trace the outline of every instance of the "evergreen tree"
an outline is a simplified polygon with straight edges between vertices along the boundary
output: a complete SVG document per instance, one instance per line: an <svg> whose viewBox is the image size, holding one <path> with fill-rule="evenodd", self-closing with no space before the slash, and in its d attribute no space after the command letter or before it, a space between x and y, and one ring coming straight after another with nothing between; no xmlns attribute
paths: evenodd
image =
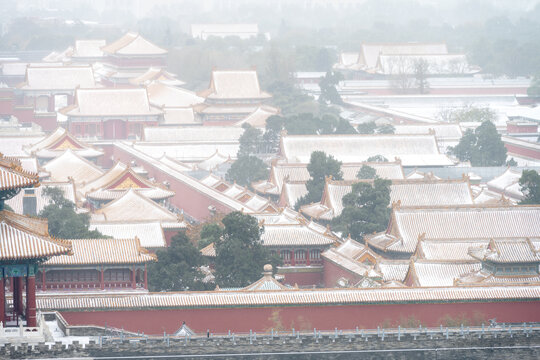
<svg viewBox="0 0 540 360"><path fill-rule="evenodd" d="M269 172L268 168L264 162L255 156L241 156L230 167L225 176L227 181L237 183L244 186L251 186L251 183L260 180L267 179Z"/></svg>
<svg viewBox="0 0 540 360"><path fill-rule="evenodd" d="M306 186L308 193L297 201L296 208L298 209L303 205L320 201L322 196L327 175L330 176L335 180L343 180L343 175L341 169L342 163L330 155L326 155L323 151L316 151L311 154L310 161L307 168L310 175L310 179L306 184Z"/></svg>
<svg viewBox="0 0 540 360"><path fill-rule="evenodd" d="M382 155L379 154L377 155L372 156L367 159L367 162L388 162L388 159Z"/></svg>
<svg viewBox="0 0 540 360"><path fill-rule="evenodd" d="M157 262L149 264L148 271L148 282L150 291L165 291L208 290L211 286L202 282L204 276L199 269L204 263L204 259L200 252L192 243L184 231L181 231L171 238L171 245L167 248L157 250L156 254L158 258Z"/></svg>
<svg viewBox="0 0 540 360"><path fill-rule="evenodd" d="M101 238L108 238L96 230L89 230L89 225L90 215L87 213L77 213L75 204L65 198L61 189L56 187L48 187L43 190L43 196L50 198L50 204L44 207L38 215L43 218L47 218L48 222L48 230L50 235L59 238L66 239Z"/></svg>
<svg viewBox="0 0 540 360"><path fill-rule="evenodd" d="M350 235L353 239L362 240L364 235L384 230L387 226L389 221L391 211L389 207L390 199L390 189L391 181L379 178L375 178L373 184L366 182L361 182L353 184L352 191L343 197L343 210L340 216L333 220L333 228L338 231L342 232L344 236Z"/></svg>
<svg viewBox="0 0 540 360"><path fill-rule="evenodd" d="M484 121L475 131L467 130L458 145L450 149L450 153L454 154L460 161L470 161L473 166L500 166L505 164L507 156L507 151L495 126L491 121Z"/></svg>
<svg viewBox="0 0 540 360"><path fill-rule="evenodd" d="M264 247L261 241L261 236L264 232L264 228L259 226L257 219L249 215L238 212L232 212L223 218L222 223L224 224L223 235L216 243L216 250L215 269L216 283L221 287L243 287L248 285L259 279L264 265L271 263L275 270L280 263L276 257L272 257L268 249Z"/></svg>
<svg viewBox="0 0 540 360"><path fill-rule="evenodd" d="M261 152L262 144L263 144L262 131L259 129L255 128L248 124L244 124L243 127L245 129L244 132L239 139L240 147L237 156L239 158L243 156L248 156L256 154Z"/></svg>
<svg viewBox="0 0 540 360"><path fill-rule="evenodd" d="M520 204L540 204L540 175L534 170L524 170L519 180L520 186L525 198L520 201Z"/></svg>
<svg viewBox="0 0 540 360"><path fill-rule="evenodd" d="M321 92L319 98L319 102L325 103L338 104L343 104L343 101L336 88L336 85L338 85L339 81L343 79L343 74L336 72L328 71L325 76L319 81L319 85Z"/></svg>

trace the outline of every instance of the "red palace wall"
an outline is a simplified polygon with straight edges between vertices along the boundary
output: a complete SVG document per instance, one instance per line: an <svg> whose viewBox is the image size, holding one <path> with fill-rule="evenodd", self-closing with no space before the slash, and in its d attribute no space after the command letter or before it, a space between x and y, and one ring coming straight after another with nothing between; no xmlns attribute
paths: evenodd
<svg viewBox="0 0 540 360"><path fill-rule="evenodd" d="M354 284L358 282L361 278L357 275L350 272L346 270L334 263L328 260L323 257L323 264L324 268L323 275L324 287L332 287L337 286L337 282L341 277L349 280L349 284Z"/></svg>
<svg viewBox="0 0 540 360"><path fill-rule="evenodd" d="M513 144L506 143L504 144L510 154L520 155L526 157L540 160L540 150L536 150L531 148L525 148L518 146L513 145Z"/></svg>
<svg viewBox="0 0 540 360"><path fill-rule="evenodd" d="M428 95L516 95L523 95L527 94L527 87L517 87L515 88L430 88ZM374 89L372 88L359 88L354 90L363 91L368 95L399 95L395 90L383 88Z"/></svg>
<svg viewBox="0 0 540 360"><path fill-rule="evenodd" d="M283 283L292 286L297 285L301 287L311 287L321 285L323 284L323 272L322 271L318 272L289 272L280 274L284 276Z"/></svg>
<svg viewBox="0 0 540 360"><path fill-rule="evenodd" d="M520 133L536 133L538 130L538 125L534 124L535 125L522 125L520 126L508 123L507 126L507 131L509 134Z"/></svg>
<svg viewBox="0 0 540 360"><path fill-rule="evenodd" d="M167 181L170 185L170 189L177 193L170 199L170 203L176 207L183 210L191 216L199 220L203 220L211 216L208 206L214 206L218 212L228 213L233 210L229 207L202 193L171 175L163 172L153 164L134 157L130 154L114 146L111 154L115 159L123 162L129 164L132 160L136 160L138 166L143 166L148 172L148 177L153 178L158 182L162 182ZM107 156L109 155L107 151Z"/></svg>
<svg viewBox="0 0 540 360"><path fill-rule="evenodd" d="M313 331L313 328L330 330L336 327L340 329L374 328L378 326L393 327L419 321L425 326L436 326L448 324L448 322L472 324L488 323L488 319L497 318L498 322L516 323L540 321L540 301L533 302L490 302L478 303L400 304L303 306L252 308L188 309L170 309L115 311L61 311L62 315L70 325L94 325L121 328L131 332L143 331L147 334L155 334L172 333L180 327L183 321L196 332L203 333L208 329L215 333L225 333L229 330L236 333L254 331L260 332L280 328Z"/></svg>

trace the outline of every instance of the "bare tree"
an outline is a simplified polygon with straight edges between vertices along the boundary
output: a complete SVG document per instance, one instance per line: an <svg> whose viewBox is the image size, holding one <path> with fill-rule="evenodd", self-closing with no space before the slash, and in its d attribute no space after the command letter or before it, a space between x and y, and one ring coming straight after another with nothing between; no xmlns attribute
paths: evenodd
<svg viewBox="0 0 540 360"><path fill-rule="evenodd" d="M429 73L429 64L427 60L420 57L414 60L414 72L416 87L420 94L426 94L429 90L429 84L427 80L427 77Z"/></svg>

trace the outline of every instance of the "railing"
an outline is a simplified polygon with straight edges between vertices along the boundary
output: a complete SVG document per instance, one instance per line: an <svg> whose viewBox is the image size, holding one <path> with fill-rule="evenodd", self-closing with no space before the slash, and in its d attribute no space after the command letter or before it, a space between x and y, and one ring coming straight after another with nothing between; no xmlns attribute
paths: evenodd
<svg viewBox="0 0 540 360"><path fill-rule="evenodd" d="M44 333L44 320L41 315L37 317L40 319L37 327L31 327L23 326L22 322L20 322L18 327L4 327L4 323L0 322L0 338L19 337L23 337L42 338Z"/></svg>

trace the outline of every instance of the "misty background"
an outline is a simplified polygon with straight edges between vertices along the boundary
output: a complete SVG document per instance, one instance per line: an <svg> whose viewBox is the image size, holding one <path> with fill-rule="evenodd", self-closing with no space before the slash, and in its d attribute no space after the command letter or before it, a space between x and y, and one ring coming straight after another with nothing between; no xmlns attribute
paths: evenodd
<svg viewBox="0 0 540 360"><path fill-rule="evenodd" d="M158 45L170 49L168 57L168 69L175 73L193 89L200 89L208 84L211 69L254 68L258 71L262 86L266 88L272 80L285 80L293 71L329 71L341 51L359 51L361 43L370 42L446 42L450 52L465 53L471 64L479 65L485 74L496 76L532 76L540 73L540 2L529 0L332 0L153 0L77 0L2 0L0 18L0 52L62 50L73 44L76 39L105 39L109 42L118 38L127 31L136 31ZM246 40L234 38L203 40L192 39L189 26L196 23L257 23L261 34L258 38Z"/></svg>

